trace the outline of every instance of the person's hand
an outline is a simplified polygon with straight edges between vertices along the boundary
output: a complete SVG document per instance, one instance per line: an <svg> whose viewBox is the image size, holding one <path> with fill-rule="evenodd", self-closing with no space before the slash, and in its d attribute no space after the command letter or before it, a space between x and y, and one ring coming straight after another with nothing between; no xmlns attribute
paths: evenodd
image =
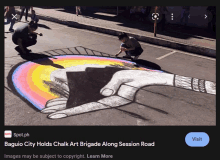
<svg viewBox="0 0 220 160"><path fill-rule="evenodd" d="M109 83L100 90L100 94L106 97L106 98L101 99L96 102L92 102L84 104L79 106L66 109L66 106L68 98L58 98L50 100L46 103L46 108L41 111L43 113L52 113L48 115L49 118L54 119L62 118L71 116L88 112L93 111L116 107L132 103L135 97L136 92L141 88L145 86L152 85L168 85L173 86L173 74L162 73L154 71L132 70L122 70L115 73ZM64 69L57 71L53 75L54 77L64 75L68 69L69 72L74 70L78 71L81 69L73 68ZM65 80L66 76L62 76L62 80L64 85L67 80ZM68 87L65 84L64 87Z"/></svg>
<svg viewBox="0 0 220 160"><path fill-rule="evenodd" d="M8 13L9 9L9 6L6 6L6 10Z"/></svg>
<svg viewBox="0 0 220 160"><path fill-rule="evenodd" d="M121 51L127 51L127 48L121 47Z"/></svg>

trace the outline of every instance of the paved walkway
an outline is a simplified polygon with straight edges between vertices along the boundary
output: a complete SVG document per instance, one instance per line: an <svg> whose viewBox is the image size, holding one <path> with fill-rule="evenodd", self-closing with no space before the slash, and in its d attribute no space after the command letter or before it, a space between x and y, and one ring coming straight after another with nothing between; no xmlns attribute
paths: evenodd
<svg viewBox="0 0 220 160"><path fill-rule="evenodd" d="M176 43L175 46L179 46L180 51L182 49L186 51L194 52L194 49L188 50L189 46L197 47L196 49L200 48L200 51L195 51L196 52L208 52L212 53L216 52L216 39L211 34L207 33L204 34L205 29L193 28L183 29L178 26L168 24L163 32L158 30L157 38L153 36L153 23L136 21L133 22L121 16L115 16L114 14L110 14L101 12L86 12L82 15L76 16L75 11L68 11L62 8L52 8L50 9L46 8L34 7L35 12L41 19L45 18L53 21L60 21L67 24L72 23L79 25L83 25L101 28L106 30L110 30L123 31L128 33L132 33L134 35L138 35L138 37L146 37L150 38L149 42L154 40L161 41L156 45L162 45L169 40L169 43ZM18 8L16 10L18 14L21 9ZM208 51L204 51L205 48ZM24 21L24 16L23 19Z"/></svg>

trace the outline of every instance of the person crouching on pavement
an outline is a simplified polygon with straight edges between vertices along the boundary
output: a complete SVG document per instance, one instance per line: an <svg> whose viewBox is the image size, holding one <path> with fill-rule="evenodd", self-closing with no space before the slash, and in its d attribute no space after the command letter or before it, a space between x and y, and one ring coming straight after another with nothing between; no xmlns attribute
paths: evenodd
<svg viewBox="0 0 220 160"><path fill-rule="evenodd" d="M114 56L117 56L124 51L126 54L127 55L122 58L130 58L134 60L138 59L138 57L142 54L143 50L140 44L135 38L131 37L129 37L126 33L122 32L118 37L121 42L122 40L122 43L120 47L120 51ZM134 56L134 58L133 58L130 56Z"/></svg>
<svg viewBox="0 0 220 160"><path fill-rule="evenodd" d="M31 21L35 21L33 22L38 23L39 19L35 12L35 10L32 10L32 12Z"/></svg>
<svg viewBox="0 0 220 160"><path fill-rule="evenodd" d="M37 30L38 26L38 24L32 21L28 24L24 24L16 28L12 36L12 40L14 43L15 44L19 46L15 47L15 49L20 53L21 53L25 54L30 52L32 50L28 50L27 47L34 45L37 43L37 35L43 36L41 32L40 34L35 32Z"/></svg>

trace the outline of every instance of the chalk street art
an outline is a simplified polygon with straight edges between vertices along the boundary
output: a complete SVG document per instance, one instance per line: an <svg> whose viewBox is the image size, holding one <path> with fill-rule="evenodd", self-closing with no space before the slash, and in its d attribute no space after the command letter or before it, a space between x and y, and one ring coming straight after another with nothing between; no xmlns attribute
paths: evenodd
<svg viewBox="0 0 220 160"><path fill-rule="evenodd" d="M62 67L56 67L49 65L43 65L29 61L23 63L16 68L11 76L14 88L21 96L27 100L42 113L48 114L48 118L53 119L58 119L84 113L123 106L134 102L135 96L138 90L144 87L152 85L163 85L187 89L193 91L216 95L216 83L209 81L167 73L159 70L153 70L142 66L138 66L133 62L115 58L97 56L79 55L61 55L59 56L53 56L53 63ZM45 61L42 59L38 61Z"/></svg>

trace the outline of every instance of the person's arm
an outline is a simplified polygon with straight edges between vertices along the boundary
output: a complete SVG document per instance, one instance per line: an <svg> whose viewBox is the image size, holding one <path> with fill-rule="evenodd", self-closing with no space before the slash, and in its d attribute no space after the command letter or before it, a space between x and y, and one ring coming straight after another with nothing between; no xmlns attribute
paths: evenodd
<svg viewBox="0 0 220 160"><path fill-rule="evenodd" d="M43 35L42 33L38 33L33 31L30 33L35 34L40 36L44 36Z"/></svg>
<svg viewBox="0 0 220 160"><path fill-rule="evenodd" d="M6 6L6 11L9 11L9 6Z"/></svg>
<svg viewBox="0 0 220 160"><path fill-rule="evenodd" d="M17 43L19 47L23 53L27 53L26 52L22 44L22 39L20 38L19 37Z"/></svg>
<svg viewBox="0 0 220 160"><path fill-rule="evenodd" d="M122 49L120 47L120 51L114 56L118 56L121 52L122 54Z"/></svg>
<svg viewBox="0 0 220 160"><path fill-rule="evenodd" d="M135 47L130 47L132 48L124 48L124 52L125 51L135 50Z"/></svg>
<svg viewBox="0 0 220 160"><path fill-rule="evenodd" d="M9 6L6 6L6 10L4 14L4 17L6 17L6 15L9 10Z"/></svg>

